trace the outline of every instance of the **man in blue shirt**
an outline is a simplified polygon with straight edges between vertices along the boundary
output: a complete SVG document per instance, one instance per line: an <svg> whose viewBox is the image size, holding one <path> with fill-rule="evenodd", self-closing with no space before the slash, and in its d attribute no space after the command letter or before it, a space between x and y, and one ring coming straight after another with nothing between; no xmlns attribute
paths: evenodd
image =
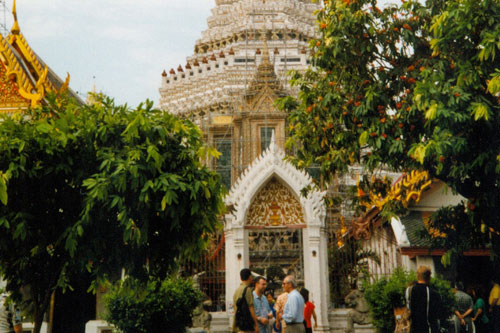
<svg viewBox="0 0 500 333"><path fill-rule="evenodd" d="M286 305L285 303L284 312L282 317L286 323L286 333L305 333L304 320L304 313L305 303L303 298L300 294L296 289L296 282L292 276L287 276L283 281L283 288L285 292L288 292L288 299Z"/></svg>
<svg viewBox="0 0 500 333"><path fill-rule="evenodd" d="M253 291L254 303L254 307L260 333L268 333L269 329L269 319L272 318L272 312L268 303L267 298L264 294L267 286L267 282L265 278L260 276L255 279L255 290Z"/></svg>

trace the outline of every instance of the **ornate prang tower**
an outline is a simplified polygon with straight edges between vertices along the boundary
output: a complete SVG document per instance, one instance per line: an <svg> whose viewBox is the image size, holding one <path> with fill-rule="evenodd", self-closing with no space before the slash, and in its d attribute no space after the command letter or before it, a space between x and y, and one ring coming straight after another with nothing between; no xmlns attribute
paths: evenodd
<svg viewBox="0 0 500 333"><path fill-rule="evenodd" d="M224 175L226 184L230 186L240 174L269 144L271 135L274 130L279 147L283 147L285 132L285 115L277 111L273 104L276 97L294 93L288 83L287 72L292 69L303 70L308 66L308 42L317 35L315 11L322 7L311 0L216 0L216 5L208 19L208 28L196 43L193 55L188 57L185 66L179 66L163 72L160 93L160 107L169 112L194 119L207 135L207 140L225 152L231 150L232 169L227 164Z"/></svg>

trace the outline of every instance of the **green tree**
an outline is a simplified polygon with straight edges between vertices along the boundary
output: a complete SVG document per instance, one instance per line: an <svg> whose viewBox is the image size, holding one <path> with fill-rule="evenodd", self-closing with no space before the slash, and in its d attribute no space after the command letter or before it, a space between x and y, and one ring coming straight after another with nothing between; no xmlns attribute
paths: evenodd
<svg viewBox="0 0 500 333"><path fill-rule="evenodd" d="M363 163L370 171L380 167L401 171L427 170L432 177L442 180L453 190L468 199L460 205L465 214L438 214L434 220L435 227L454 233L454 237L439 240L439 246L453 247L459 253L468 248L483 246L492 240L495 255L499 253L500 235L500 217L496 211L500 203L500 71L497 53L500 48L500 2L495 0L429 0L422 4L413 0L379 9L375 0L328 0L318 14L318 25L322 37L312 42L313 54L311 68L304 73L294 73L290 82L301 89L297 99L290 97L281 100L281 106L291 112L289 124L291 135L288 145L296 147L298 154L292 159L298 167L306 167L314 163L320 164L324 179L330 180L338 174L346 172L351 165ZM457 225L468 225L463 228L449 228ZM394 205L388 205L386 209L394 210ZM474 231L458 234L458 230Z"/></svg>
<svg viewBox="0 0 500 333"><path fill-rule="evenodd" d="M115 105L111 99L103 98L91 106L81 106L53 97L45 107L29 110L26 114L2 118L0 124L0 197L3 203L0 208L0 270L2 277L8 281L7 288L18 300L23 294L28 294L38 332L52 292L59 288L70 288L69 273L80 272L85 269L95 275L96 285L103 279L118 274L123 266L129 274L145 279L149 275L164 278L179 256L194 257L200 252L209 234L216 230L223 205L222 199L223 189L217 174L209 170L200 162L208 151L204 147L199 129L192 123L154 109L150 101L134 110Z"/></svg>
<svg viewBox="0 0 500 333"><path fill-rule="evenodd" d="M108 311L106 319L124 333L138 333L161 332L167 330L174 333L184 333L191 322L191 315L201 300L202 296L200 292L194 288L191 281L172 277L164 280L152 279L145 283L129 277L124 281L117 281L105 298L106 305Z"/></svg>

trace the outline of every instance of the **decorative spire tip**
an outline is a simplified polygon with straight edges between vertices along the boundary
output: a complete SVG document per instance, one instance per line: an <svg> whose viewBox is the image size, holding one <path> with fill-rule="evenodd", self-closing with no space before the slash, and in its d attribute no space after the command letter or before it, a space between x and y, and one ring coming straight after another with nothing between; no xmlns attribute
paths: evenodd
<svg viewBox="0 0 500 333"><path fill-rule="evenodd" d="M14 19L14 23L11 29L11 33L14 35L18 35L20 33L20 29L17 18L16 4L16 0L13 0L12 14L13 14Z"/></svg>

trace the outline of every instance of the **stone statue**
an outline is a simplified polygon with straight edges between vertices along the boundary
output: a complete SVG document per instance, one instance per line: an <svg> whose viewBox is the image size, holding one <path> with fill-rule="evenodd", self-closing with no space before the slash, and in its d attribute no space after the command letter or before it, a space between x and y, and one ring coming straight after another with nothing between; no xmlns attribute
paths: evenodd
<svg viewBox="0 0 500 333"><path fill-rule="evenodd" d="M192 321L193 325L193 328L203 328L206 333L210 333L210 329L212 317L209 311L212 304L212 302L208 296L203 292L203 300L193 312L193 317ZM206 272L202 272L193 276L193 283L196 288L201 291L201 287L199 282L200 276Z"/></svg>
<svg viewBox="0 0 500 333"><path fill-rule="evenodd" d="M360 282L358 284L358 288L353 290L345 297L345 301L347 305L352 308L347 314L347 326L346 333L354 333L354 324L366 325L371 323L370 311L368 303L364 296L363 289Z"/></svg>

